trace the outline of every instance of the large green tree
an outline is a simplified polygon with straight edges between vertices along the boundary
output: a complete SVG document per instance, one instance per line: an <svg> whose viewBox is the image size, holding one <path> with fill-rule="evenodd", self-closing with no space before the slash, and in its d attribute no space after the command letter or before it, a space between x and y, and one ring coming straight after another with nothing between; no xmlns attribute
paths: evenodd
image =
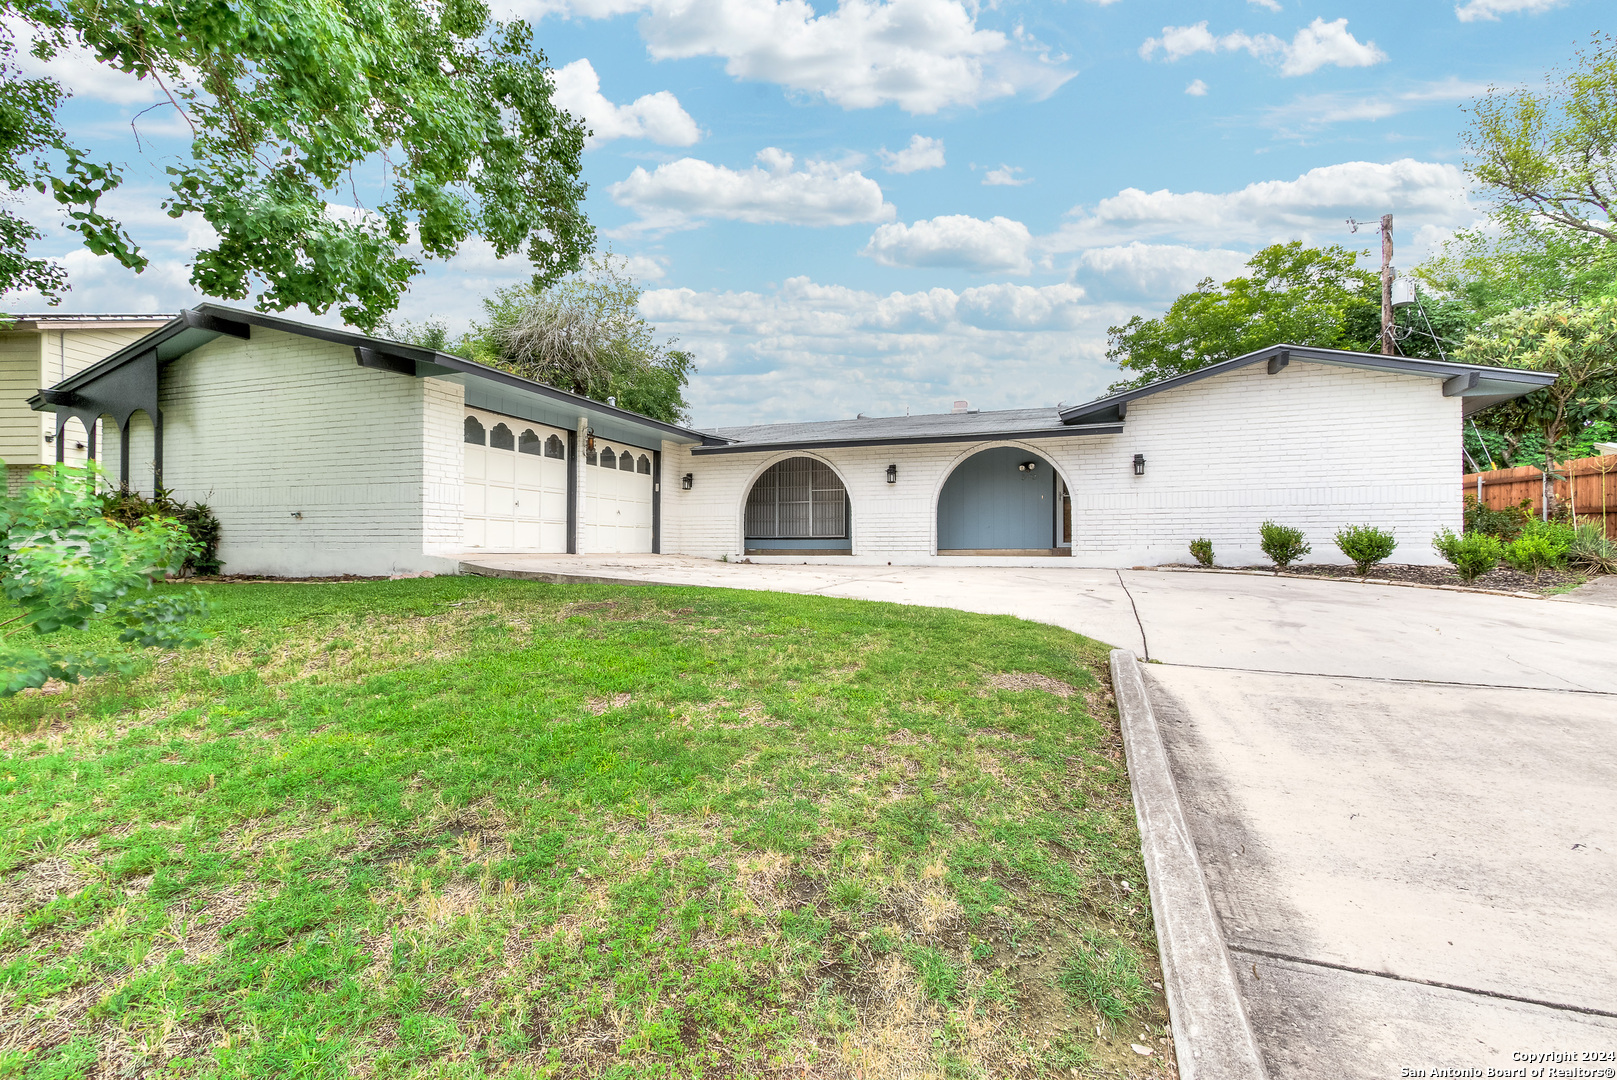
<svg viewBox="0 0 1617 1080"><path fill-rule="evenodd" d="M1466 362L1553 372L1558 376L1556 383L1525 396L1493 407L1486 415L1490 428L1504 438L1507 464L1530 435L1547 471L1593 427L1602 431L1617 414L1617 298L1605 297L1582 303L1554 302L1508 312L1490 319L1468 335L1456 357Z"/></svg>
<svg viewBox="0 0 1617 1080"><path fill-rule="evenodd" d="M126 231L100 209L102 198L123 180L119 168L90 160L57 121L64 90L50 78L20 79L14 25L29 28L32 52L42 59L81 42L99 61L151 82L192 132L190 155L167 166L170 188L163 206L172 217L198 214L218 235L192 262L191 283L208 296L237 299L256 294L262 309L337 307L348 322L369 330L396 306L400 294L427 258L447 258L474 235L486 239L499 257L525 253L541 286L575 269L594 238L579 206L585 190L578 178L585 131L553 102L550 71L526 24L494 22L482 0L38 0L0 0L0 63L6 82L0 101L0 172L14 190L28 184L52 195L88 247L139 271L147 262ZM26 251L40 223L0 217L0 291L35 287L55 301L66 284L59 272Z"/></svg>
<svg viewBox="0 0 1617 1080"><path fill-rule="evenodd" d="M641 316L638 306L642 290L621 259L609 253L591 255L582 269L548 288L527 284L505 289L484 301L485 317L455 347L462 355L600 401L614 401L620 407L672 423L685 422L689 409L683 392L694 369L694 357L671 340L659 341L656 328ZM440 323L410 329L418 341L441 332Z"/></svg>
<svg viewBox="0 0 1617 1080"><path fill-rule="evenodd" d="M1517 217L1531 223L1587 233L1609 241L1617 239L1617 39L1597 33L1569 70L1551 71L1542 88L1530 85L1508 90L1493 89L1470 105L1471 125L1466 133L1469 172L1493 198L1498 212L1506 218Z"/></svg>
<svg viewBox="0 0 1617 1080"><path fill-rule="evenodd" d="M1151 319L1136 316L1123 325L1109 328L1108 356L1132 377L1113 385L1113 391L1144 385L1278 343L1349 349L1375 349L1379 330L1379 279L1375 273L1358 267L1356 253L1339 246L1313 248L1296 241L1263 248L1246 263L1252 273L1217 285L1207 278L1194 291L1178 297L1163 316Z"/></svg>

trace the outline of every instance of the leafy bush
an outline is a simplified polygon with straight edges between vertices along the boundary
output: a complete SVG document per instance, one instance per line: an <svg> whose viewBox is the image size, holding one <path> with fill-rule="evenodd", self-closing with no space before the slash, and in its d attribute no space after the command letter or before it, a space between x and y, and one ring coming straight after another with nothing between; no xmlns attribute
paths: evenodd
<svg viewBox="0 0 1617 1080"><path fill-rule="evenodd" d="M1372 567L1388 558L1397 547L1397 543L1392 533L1368 525L1344 526L1335 535L1335 542L1344 555L1352 561L1359 576L1366 576Z"/></svg>
<svg viewBox="0 0 1617 1080"><path fill-rule="evenodd" d="M1480 532L1468 532L1458 536L1451 530L1445 529L1433 538L1433 548L1440 556L1453 565L1461 579L1468 582L1495 569L1504 553L1504 544L1495 536Z"/></svg>
<svg viewBox="0 0 1617 1080"><path fill-rule="evenodd" d="M220 523L209 507L201 502L189 504L174 500L168 490L159 488L151 500L138 491L123 487L101 495L102 514L119 524L132 528L145 520L160 518L175 520L187 531L193 546L184 563L181 574L218 575L223 565L218 558L218 549L221 533Z"/></svg>
<svg viewBox="0 0 1617 1080"><path fill-rule="evenodd" d="M15 497L0 499L0 551L4 557L3 593L22 612L0 625L9 628L0 639L0 697L56 679L74 682L88 675L127 670L131 656L36 644L37 638L66 629L88 629L94 620L119 628L118 641L143 647L175 648L197 643L203 635L191 625L206 613L205 600L198 591L149 595L153 582L180 568L194 546L184 528L171 518L151 517L129 528L103 515L101 497L93 492L99 475L93 464L86 470L60 465L39 472Z"/></svg>
<svg viewBox="0 0 1617 1080"><path fill-rule="evenodd" d="M1526 523L1520 535L1505 548L1504 558L1514 568L1523 573L1530 573L1537 577L1544 569L1557 569L1566 567L1569 552L1576 539L1576 532L1573 526L1563 522L1531 520Z"/></svg>
<svg viewBox="0 0 1617 1080"><path fill-rule="evenodd" d="M1479 502L1475 495L1467 494L1464 500L1464 532L1469 533L1476 532L1491 535L1508 542L1519 536L1525 526L1534 519L1530 500L1524 499L1516 505L1502 510L1495 510Z"/></svg>
<svg viewBox="0 0 1617 1080"><path fill-rule="evenodd" d="M1605 536L1600 526L1593 522L1586 522L1576 526L1573 539L1566 558L1571 566L1600 573L1617 574L1617 543Z"/></svg>
<svg viewBox="0 0 1617 1080"><path fill-rule="evenodd" d="M1189 545L1190 552L1199 564L1204 567L1212 567L1214 563L1214 555L1211 540L1206 538L1200 538L1192 541Z"/></svg>
<svg viewBox="0 0 1617 1080"><path fill-rule="evenodd" d="M1305 542L1301 529L1280 525L1272 521L1265 521L1260 527L1261 550L1282 570L1311 552L1311 546Z"/></svg>

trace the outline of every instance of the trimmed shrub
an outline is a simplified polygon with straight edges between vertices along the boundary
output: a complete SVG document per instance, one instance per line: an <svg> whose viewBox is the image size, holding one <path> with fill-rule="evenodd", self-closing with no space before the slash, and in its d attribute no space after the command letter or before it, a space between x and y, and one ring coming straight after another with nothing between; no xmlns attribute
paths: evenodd
<svg viewBox="0 0 1617 1080"><path fill-rule="evenodd" d="M1261 550L1282 570L1311 552L1311 546L1305 542L1301 529L1280 525L1272 521L1265 521L1260 527Z"/></svg>
<svg viewBox="0 0 1617 1080"><path fill-rule="evenodd" d="M1212 567L1214 563L1214 555L1211 540L1206 538L1200 538L1192 541L1189 545L1190 553L1202 567Z"/></svg>
<svg viewBox="0 0 1617 1080"><path fill-rule="evenodd" d="M103 514L115 522L130 527L150 518L165 518L174 520L186 529L196 547L195 553L187 557L181 571L183 575L214 575L220 572L222 564L218 558L218 549L221 533L220 523L209 507L201 503L188 504L175 501L166 489L159 489L154 497L149 499L138 491L124 487L101 495Z"/></svg>
<svg viewBox="0 0 1617 1080"><path fill-rule="evenodd" d="M1388 558L1397 547L1397 543L1392 533L1369 525L1344 526L1335 535L1335 542L1344 555L1352 561L1359 576L1366 576L1372 567Z"/></svg>
<svg viewBox="0 0 1617 1080"><path fill-rule="evenodd" d="M1577 526L1566 558L1571 566L1599 573L1617 574L1617 543L1605 536L1600 526L1593 522L1586 522Z"/></svg>
<svg viewBox="0 0 1617 1080"><path fill-rule="evenodd" d="M1506 546L1503 558L1514 568L1521 572L1533 574L1536 578L1544 569L1560 569L1566 566L1568 554L1576 538L1576 532L1572 525L1558 521L1529 520L1516 539Z"/></svg>
<svg viewBox="0 0 1617 1080"><path fill-rule="evenodd" d="M1461 579L1470 582L1494 569L1504 554L1504 546L1497 537L1482 532L1469 532L1458 536L1451 530L1445 529L1433 538L1433 548L1441 557L1454 566Z"/></svg>
<svg viewBox="0 0 1617 1080"><path fill-rule="evenodd" d="M1524 499L1515 506L1500 510L1494 510L1479 502L1475 495L1466 495L1464 499L1464 529L1465 533L1478 532L1495 536L1506 542L1516 539L1527 524L1534 520L1530 500Z"/></svg>

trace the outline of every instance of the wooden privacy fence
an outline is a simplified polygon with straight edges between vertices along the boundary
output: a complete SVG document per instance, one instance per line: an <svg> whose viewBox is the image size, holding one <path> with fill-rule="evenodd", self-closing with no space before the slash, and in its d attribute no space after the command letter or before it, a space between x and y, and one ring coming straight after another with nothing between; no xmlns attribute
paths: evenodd
<svg viewBox="0 0 1617 1080"><path fill-rule="evenodd" d="M1571 460L1556 465L1549 486L1552 508L1561 503L1570 503L1579 521L1602 522L1606 536L1617 538L1617 454ZM1542 513L1545 487L1542 471L1536 467L1519 467L1464 475L1464 495L1478 496L1483 504L1493 509L1507 509L1527 499L1535 514Z"/></svg>

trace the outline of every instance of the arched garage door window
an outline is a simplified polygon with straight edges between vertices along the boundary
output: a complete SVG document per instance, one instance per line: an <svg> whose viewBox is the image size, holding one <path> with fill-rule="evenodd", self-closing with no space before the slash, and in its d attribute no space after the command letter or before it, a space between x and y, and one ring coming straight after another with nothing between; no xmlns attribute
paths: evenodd
<svg viewBox="0 0 1617 1080"><path fill-rule="evenodd" d="M777 462L757 478L747 498L746 513L746 552L756 554L847 554L852 551L849 531L850 505L845 487L832 469L814 458L798 457Z"/></svg>

